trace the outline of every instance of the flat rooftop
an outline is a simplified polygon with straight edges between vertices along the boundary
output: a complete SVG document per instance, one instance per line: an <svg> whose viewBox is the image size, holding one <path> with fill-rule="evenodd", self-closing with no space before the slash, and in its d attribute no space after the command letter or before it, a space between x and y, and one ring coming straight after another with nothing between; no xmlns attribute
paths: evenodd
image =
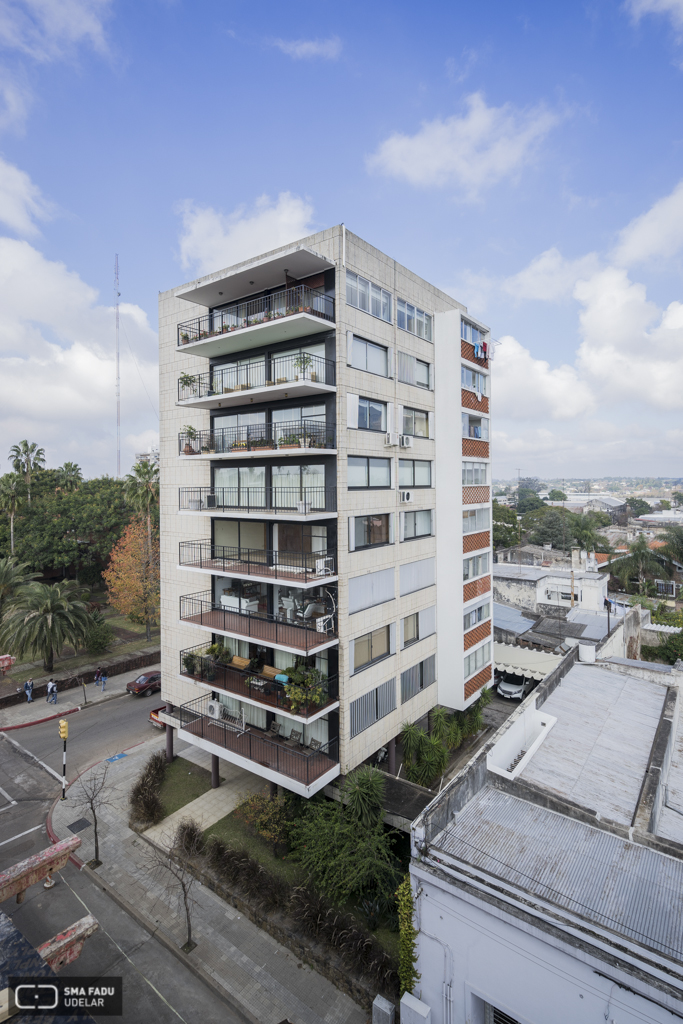
<svg viewBox="0 0 683 1024"><path fill-rule="evenodd" d="M572 577L572 571L550 567L535 566L501 562L493 564L493 577L536 581L549 576L570 581ZM598 580L605 578L603 574L597 571L573 570L573 579Z"/></svg>

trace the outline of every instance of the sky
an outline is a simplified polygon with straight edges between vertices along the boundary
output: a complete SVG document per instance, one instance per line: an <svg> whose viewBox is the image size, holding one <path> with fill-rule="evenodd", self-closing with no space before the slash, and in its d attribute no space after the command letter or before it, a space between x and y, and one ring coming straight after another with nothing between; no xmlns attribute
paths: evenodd
<svg viewBox="0 0 683 1024"><path fill-rule="evenodd" d="M49 466L76 460L88 476L116 473L113 255L120 255L122 472L158 438L157 294L194 277L342 221L353 231L466 304L496 337L492 406L494 476L680 476L683 433L683 0L614 0L448 3L221 2L205 0L0 0L0 430L8 448L24 437L45 447Z"/></svg>

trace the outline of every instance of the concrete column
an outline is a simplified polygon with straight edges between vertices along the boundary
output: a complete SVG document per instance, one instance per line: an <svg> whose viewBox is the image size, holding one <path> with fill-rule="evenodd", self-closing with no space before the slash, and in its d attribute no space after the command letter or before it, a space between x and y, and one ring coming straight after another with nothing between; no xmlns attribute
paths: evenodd
<svg viewBox="0 0 683 1024"><path fill-rule="evenodd" d="M211 756L211 784L212 788L218 788L220 783L219 776L219 757L213 753Z"/></svg>
<svg viewBox="0 0 683 1024"><path fill-rule="evenodd" d="M278 793L278 783L271 781L269 785L270 785L270 791L269 796L270 800L276 800Z"/></svg>
<svg viewBox="0 0 683 1024"><path fill-rule="evenodd" d="M167 724L166 727L166 757L167 763L172 763L174 756L173 749L174 735L174 731L173 727ZM170 715L174 711L174 706L168 702L166 705L166 713Z"/></svg>
<svg viewBox="0 0 683 1024"><path fill-rule="evenodd" d="M389 741L388 748L388 762L389 774L396 776L396 741L394 737Z"/></svg>

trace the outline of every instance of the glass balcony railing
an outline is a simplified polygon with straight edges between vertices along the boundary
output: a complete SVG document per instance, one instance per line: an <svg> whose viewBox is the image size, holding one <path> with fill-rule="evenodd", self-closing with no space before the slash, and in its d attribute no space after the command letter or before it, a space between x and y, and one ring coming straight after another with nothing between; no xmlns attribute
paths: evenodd
<svg viewBox="0 0 683 1024"><path fill-rule="evenodd" d="M248 451L279 451L293 449L336 449L336 425L310 419L285 422L255 424L200 431L194 430L182 432L178 435L178 454L191 455L206 454L210 455L233 454Z"/></svg>
<svg viewBox="0 0 683 1024"><path fill-rule="evenodd" d="M328 641L336 638L336 622L333 609L329 607L308 621L294 622L283 615L257 611L245 611L229 610L214 602L210 591L180 597L180 619L186 622L237 635L248 639L286 647L306 652L322 646Z"/></svg>
<svg viewBox="0 0 683 1024"><path fill-rule="evenodd" d="M336 559L334 553L323 551L297 552L215 545L208 541L187 541L179 543L179 564L187 568L208 569L229 576L236 573L284 580L290 583L318 582L336 574Z"/></svg>
<svg viewBox="0 0 683 1024"><path fill-rule="evenodd" d="M231 366L218 368L197 375L183 374L178 381L178 401L184 401L289 383L305 382L335 386L335 364L333 360L304 353L293 355L275 356Z"/></svg>
<svg viewBox="0 0 683 1024"><path fill-rule="evenodd" d="M181 346L260 324L263 324L300 313L306 313L325 320L334 323L334 299L319 290L310 289L302 284L256 299L245 301L178 325L178 336L177 345Z"/></svg>
<svg viewBox="0 0 683 1024"><path fill-rule="evenodd" d="M191 487L179 489L179 507L181 511L202 511L206 510L252 512L261 512L271 514L282 514L313 515L324 512L331 513L336 512L336 487L278 487Z"/></svg>

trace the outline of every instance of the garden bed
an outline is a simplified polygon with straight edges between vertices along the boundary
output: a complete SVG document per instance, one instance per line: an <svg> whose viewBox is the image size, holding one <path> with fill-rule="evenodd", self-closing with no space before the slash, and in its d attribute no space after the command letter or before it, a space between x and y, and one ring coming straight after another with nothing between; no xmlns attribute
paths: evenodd
<svg viewBox="0 0 683 1024"><path fill-rule="evenodd" d="M211 773L205 769L181 757L176 757L172 763L166 766L163 782L160 787L159 792L165 818L201 796L211 788Z"/></svg>

